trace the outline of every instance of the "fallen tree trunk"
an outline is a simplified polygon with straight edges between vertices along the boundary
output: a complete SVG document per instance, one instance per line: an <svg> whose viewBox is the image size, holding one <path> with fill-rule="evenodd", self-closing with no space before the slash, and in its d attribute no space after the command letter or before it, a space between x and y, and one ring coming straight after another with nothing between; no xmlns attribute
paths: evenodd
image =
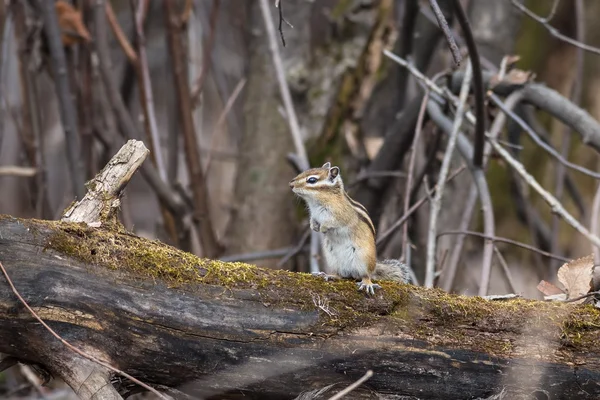
<svg viewBox="0 0 600 400"><path fill-rule="evenodd" d="M292 398L301 392L339 382L350 383L372 368L374 375L364 386L383 394L398 394L429 399L458 399L488 397L503 391L517 394L543 390L554 398L597 398L600 394L600 313L594 307L520 300L501 302L450 295L445 292L383 282L384 291L369 299L349 281L329 283L305 274L259 269L251 265L204 260L154 241L143 239L113 227L92 228L83 224L19 219L0 215L0 259L20 293L41 318L72 344L145 382L178 388L184 393L205 397L243 392L247 398ZM65 378L90 366L48 333L17 299L4 279L0 279L0 351L27 362L41 364L54 375ZM123 381L114 382L120 394L127 394L131 385Z"/></svg>

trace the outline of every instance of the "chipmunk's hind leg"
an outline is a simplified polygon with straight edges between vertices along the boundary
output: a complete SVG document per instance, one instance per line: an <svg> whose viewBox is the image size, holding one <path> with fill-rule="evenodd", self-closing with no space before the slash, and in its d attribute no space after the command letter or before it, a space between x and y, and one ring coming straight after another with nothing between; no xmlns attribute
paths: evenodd
<svg viewBox="0 0 600 400"><path fill-rule="evenodd" d="M372 283L371 279L370 277L366 277L362 279L362 281L357 283L358 287L359 292L360 291L364 289L367 294L374 295L375 291L375 289L381 289L381 286L377 284Z"/></svg>

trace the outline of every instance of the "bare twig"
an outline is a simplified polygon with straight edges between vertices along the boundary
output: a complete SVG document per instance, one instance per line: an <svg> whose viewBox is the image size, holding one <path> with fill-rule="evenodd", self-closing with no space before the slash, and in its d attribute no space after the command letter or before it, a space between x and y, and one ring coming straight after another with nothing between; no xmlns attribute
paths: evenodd
<svg viewBox="0 0 600 400"><path fill-rule="evenodd" d="M591 215L590 230L595 236L600 236L599 222L600 214L600 183L599 181L593 200L592 210ZM591 245L592 251L594 255L595 264L600 264L600 247L599 247L592 243Z"/></svg>
<svg viewBox="0 0 600 400"><path fill-rule="evenodd" d="M211 56L215 40L216 28L220 7L220 0L213 0L209 20L209 35L203 45L202 67L199 75L194 84L192 91L192 102L195 107L199 104L200 96L202 92L206 78L211 65Z"/></svg>
<svg viewBox="0 0 600 400"><path fill-rule="evenodd" d="M159 175L163 181L167 181L167 174L158 129L155 111L153 94L149 69L146 52L144 28L143 25L145 3L149 0L139 0L137 11L135 7L135 0L132 0L132 16L133 16L136 35L136 42L138 53L138 57L135 66L138 72L140 95L142 102L142 108L144 112L144 122L150 146L151 157L155 164L158 171Z"/></svg>
<svg viewBox="0 0 600 400"><path fill-rule="evenodd" d="M491 197L483 169L474 167L471 161L473 152L473 147L470 143L468 138L460 131L457 140L457 148L462 157L465 159L473 177L473 182L480 198L484 221L484 231L487 236L495 236L495 224ZM480 285L480 295L486 295L493 256L493 243L486 241L484 245ZM452 121L444 115L441 107L434 101L430 101L427 106L430 119L438 125L445 132L450 135L454 129ZM486 146L485 152L489 146Z"/></svg>
<svg viewBox="0 0 600 400"><path fill-rule="evenodd" d="M201 242L204 255L209 258L214 257L221 252L221 247L217 240L210 215L209 208L209 196L200 160L199 149L192 116L192 106L185 62L185 54L181 38L181 22L175 11L175 2L171 0L165 0L163 4L165 22L167 26L167 33L175 87L177 94L177 102L180 115L180 120L185 142L186 161L194 199L194 218L199 225L198 234Z"/></svg>
<svg viewBox="0 0 600 400"><path fill-rule="evenodd" d="M438 281L438 286L447 292L451 292L458 267L465 239L465 235L458 235L455 242L447 265L442 272ZM470 224L473 216L474 209L477 199L477 187L473 184L470 189L460 221L458 230L463 231L468 230Z"/></svg>
<svg viewBox="0 0 600 400"><path fill-rule="evenodd" d="M227 116L236 100L244 87L246 82L246 78L241 78L230 97L228 99L213 128L212 132L210 136L210 142L209 144L207 158L204 170L206 175L208 176L211 164L212 156L215 149L214 148L215 139L217 134L222 128Z"/></svg>
<svg viewBox="0 0 600 400"><path fill-rule="evenodd" d="M285 74L282 60L277 43L275 30L268 4L268 0L260 0L260 6L264 24L267 32L267 37L278 82L286 113L287 119L290 129L299 163L303 171L310 167L300 128ZM311 256L310 258L311 272L319 272L319 267L317 257L320 240L318 233L313 231L311 234ZM283 19L282 9L280 1L275 5L278 5L281 20L288 22ZM283 34L281 34L282 39L283 41Z"/></svg>
<svg viewBox="0 0 600 400"><path fill-rule="evenodd" d="M138 61L137 56L125 34L121 28L114 13L113 9L111 5L110 1L105 2L105 10L107 19L115 36L117 40L124 52L127 58L131 64L136 65Z"/></svg>
<svg viewBox="0 0 600 400"><path fill-rule="evenodd" d="M590 297L600 294L600 291L593 291L585 294L572 299L563 300L563 302L567 303L579 301L579 300Z"/></svg>
<svg viewBox="0 0 600 400"><path fill-rule="evenodd" d="M267 0L260 0L260 4L265 27L267 31L267 36L276 74L288 121L296 152L303 164L302 169L304 170L309 168L308 159L296 113L294 107L292 99L287 82L281 57L275 38L275 31L268 5ZM281 10L281 3L278 8Z"/></svg>
<svg viewBox="0 0 600 400"><path fill-rule="evenodd" d="M427 103L429 99L429 91L428 88L425 92L419 113L416 126L416 130L411 147L411 154L409 162L408 172L405 191L403 211L404 216L408 213L408 209L410 205L411 196L413 188L413 177L417 151L417 147L421 135L426 108ZM402 243L402 247L401 247L403 254L407 254L409 245L408 240L408 224L403 224ZM432 2L432 8L434 3L439 8L434 0Z"/></svg>
<svg viewBox="0 0 600 400"><path fill-rule="evenodd" d="M239 254L235 254L224 256L219 258L220 261L229 262L246 262L259 260L277 258L286 256L297 248L293 247L284 247L284 248L246 253ZM305 250L307 248L303 247L299 251Z"/></svg>
<svg viewBox="0 0 600 400"><path fill-rule="evenodd" d="M464 35L468 51L473 73L473 85L475 101L475 115L476 115L473 163L475 167L482 167L483 161L483 155L485 136L485 115L484 90L481 65L477 48L469 22L465 12L461 4L460 0L452 0L457 19Z"/></svg>
<svg viewBox="0 0 600 400"><path fill-rule="evenodd" d="M470 62L467 66L464 80L461 88L460 97L453 126L439 173L437 187L434 197L431 203L431 207L428 232L427 251L424 286L431 289L434 285L435 275L436 243L437 221L440 209L446 180L457 139L459 130L462 124L465 108L466 101L468 96L472 73L472 65Z"/></svg>
<svg viewBox="0 0 600 400"><path fill-rule="evenodd" d="M35 176L38 172L37 168L32 167L10 166L0 166L0 176L10 176L27 177L31 177Z"/></svg>
<svg viewBox="0 0 600 400"><path fill-rule="evenodd" d="M582 85L584 70L584 52L581 48L577 48L576 57L576 66L571 91L571 101L577 105L581 103ZM585 20L583 0L575 0L576 39L581 42L585 41ZM566 176L567 177L565 165L560 162L556 167L555 190L555 195L558 200L562 202ZM552 215L552 221L550 251L556 253L559 248L559 228L560 218L556 215ZM564 159L567 159L571 145L572 132L569 126L564 125L562 134L561 155ZM559 0L555 0L553 5L552 14L556 11ZM559 267L559 264L554 261L553 265L556 271ZM600 261L600 254L596 256ZM597 249L594 254L600 253Z"/></svg>
<svg viewBox="0 0 600 400"><path fill-rule="evenodd" d="M354 390L373 376L373 372L372 370L368 370L362 377L352 384L346 388L328 399L329 400L338 400L342 398L346 395Z"/></svg>
<svg viewBox="0 0 600 400"><path fill-rule="evenodd" d="M494 246L494 251L501 265L506 277L511 293L516 293L516 287L511 273L507 263L504 257L496 246Z"/></svg>
<svg viewBox="0 0 600 400"><path fill-rule="evenodd" d="M39 317L37 313L33 310L17 290L1 261L0 264L0 268L12 291L19 300L31 314L48 332L62 343L73 352L106 368L113 372L118 374L130 380L140 386L150 391L160 397L162 399L167 400L169 399L152 387L140 381L134 377L87 353L70 344L59 335Z"/></svg>
<svg viewBox="0 0 600 400"><path fill-rule="evenodd" d="M120 193L146 158L149 152L142 141L130 140L118 151L103 169L91 182L90 188L84 197L70 206L63 215L62 220L69 222L84 222L90 225L98 225L103 222L102 218L112 215L119 207L119 201Z"/></svg>
<svg viewBox="0 0 600 400"><path fill-rule="evenodd" d="M524 6L524 4L517 0L511 0L512 4L520 10L531 18L538 22L554 37L560 40L579 48L592 53L600 55L600 48L588 45L579 41L566 36L561 33L555 28L549 24L549 18L543 18L539 16ZM550 15L553 16L553 13Z"/></svg>
<svg viewBox="0 0 600 400"><path fill-rule="evenodd" d="M376 244L379 246L394 232L408 220L412 214L426 202L430 200L431 196L431 192L429 190L424 196L412 205L406 213L384 232L379 235L378 236ZM455 170L448 176L447 181L448 182L452 180L467 168L467 167L463 165ZM433 188L433 191L437 190L437 186Z"/></svg>
<svg viewBox="0 0 600 400"><path fill-rule="evenodd" d="M290 259L300 252L304 247L306 242L309 237L311 232L309 228L307 228L303 234L300 240L296 246L292 249L277 263L277 267L280 268Z"/></svg>
<svg viewBox="0 0 600 400"><path fill-rule="evenodd" d="M544 189L538 182L525 168L522 164L518 161L506 150L501 146L498 143L495 139L490 139L495 151L521 176L521 178L530 186L546 201L553 211L559 215L570 225L590 241L597 246L600 246L600 238L592 233L566 210L562 204L549 192Z"/></svg>
<svg viewBox="0 0 600 400"><path fill-rule="evenodd" d="M374 171L370 172L363 172L358 175L356 179L345 185L347 188L351 188L359 184L372 178L383 177L407 178L407 174L403 172L399 171Z"/></svg>
<svg viewBox="0 0 600 400"><path fill-rule="evenodd" d="M95 44L98 57L99 68L108 99L119 125L120 130L123 136L130 139L139 137L136 127L126 107L113 78L110 50L108 44L105 11L105 0L97 0L95 4L94 13L94 19L96 31ZM148 163L143 163L141 169L141 173L155 192L160 200L168 207L171 213L181 216L186 212L184 205L179 198L176 197L170 187L161 179L153 165Z"/></svg>
<svg viewBox="0 0 600 400"><path fill-rule="evenodd" d="M61 34L56 13L54 2L41 0L36 0L42 15L46 35L51 56L52 67L54 74L57 95L59 102L59 108L61 120L65 134L65 139L67 151L67 159L69 166L73 193L80 199L82 198L85 193L83 170L79 156L80 151L77 116L77 114L72 95L68 73L68 67L64 49L61 40Z"/></svg>
<svg viewBox="0 0 600 400"><path fill-rule="evenodd" d="M449 231L445 231L437 235L438 238L445 235L466 235L475 236L495 242L500 242L510 244L530 251L535 252L547 257L567 262L571 261L571 259L550 253L542 250L530 245L510 239L496 236L490 237L482 233L473 231L451 230Z"/></svg>
<svg viewBox="0 0 600 400"><path fill-rule="evenodd" d="M600 174L584 167L569 161L559 152L543 140L537 134L526 122L515 113L507 108L500 98L496 94L492 93L489 96L493 103L519 125L529 136L535 143L552 156L561 164L567 167L587 175L596 179L600 179Z"/></svg>
<svg viewBox="0 0 600 400"><path fill-rule="evenodd" d="M448 25L448 23L441 10L436 0L430 0L429 2L432 10L434 14L440 28L443 32L450 49L453 58L456 66L459 66L462 61L462 56L451 31Z"/></svg>
<svg viewBox="0 0 600 400"><path fill-rule="evenodd" d="M279 12L279 24L278 28L282 42L282 43L285 48L286 44L282 28L282 23L285 22L289 27L293 28L292 24L291 24L284 18L283 13L281 0L276 0L275 5L278 8Z"/></svg>

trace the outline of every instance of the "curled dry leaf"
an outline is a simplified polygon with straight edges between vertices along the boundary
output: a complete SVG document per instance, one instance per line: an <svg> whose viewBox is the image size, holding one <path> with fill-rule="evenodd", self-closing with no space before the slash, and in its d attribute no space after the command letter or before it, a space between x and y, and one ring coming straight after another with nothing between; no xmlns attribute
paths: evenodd
<svg viewBox="0 0 600 400"><path fill-rule="evenodd" d="M575 298L588 293L591 289L592 277L594 266L594 254L577 259L563 265L558 271L557 277L559 281L565 288L569 299ZM581 299L578 303L585 301L585 299Z"/></svg>
<svg viewBox="0 0 600 400"><path fill-rule="evenodd" d="M63 0L58 0L55 4L55 9L57 13L60 29L61 27L61 38L63 45L68 46L81 42L91 42L91 37L83 21L81 13L70 4Z"/></svg>
<svg viewBox="0 0 600 400"><path fill-rule="evenodd" d="M564 294L564 291L553 284L544 280L541 280L539 284L537 285L537 289L541 292L546 296L552 296L562 294Z"/></svg>

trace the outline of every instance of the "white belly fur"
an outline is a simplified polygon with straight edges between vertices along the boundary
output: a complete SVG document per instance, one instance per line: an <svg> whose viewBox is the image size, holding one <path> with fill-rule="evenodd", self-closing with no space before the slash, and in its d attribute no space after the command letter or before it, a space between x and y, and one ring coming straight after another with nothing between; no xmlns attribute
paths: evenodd
<svg viewBox="0 0 600 400"><path fill-rule="evenodd" d="M354 244L347 227L337 227L333 215L326 207L322 207L319 203L313 202L307 199L311 217L322 226L330 228L324 235L322 243L323 252L327 265L327 269L330 274L336 274L344 278L348 278L361 279L367 275L367 264L363 261L367 258L362 254L364 250Z"/></svg>
<svg viewBox="0 0 600 400"><path fill-rule="evenodd" d="M344 278L348 278L361 279L367 275L367 267L364 261L365 257L362 253L362 249L358 248L351 240L348 230L344 227L331 230L324 234L323 247L323 251L328 268L329 273L338 275Z"/></svg>

